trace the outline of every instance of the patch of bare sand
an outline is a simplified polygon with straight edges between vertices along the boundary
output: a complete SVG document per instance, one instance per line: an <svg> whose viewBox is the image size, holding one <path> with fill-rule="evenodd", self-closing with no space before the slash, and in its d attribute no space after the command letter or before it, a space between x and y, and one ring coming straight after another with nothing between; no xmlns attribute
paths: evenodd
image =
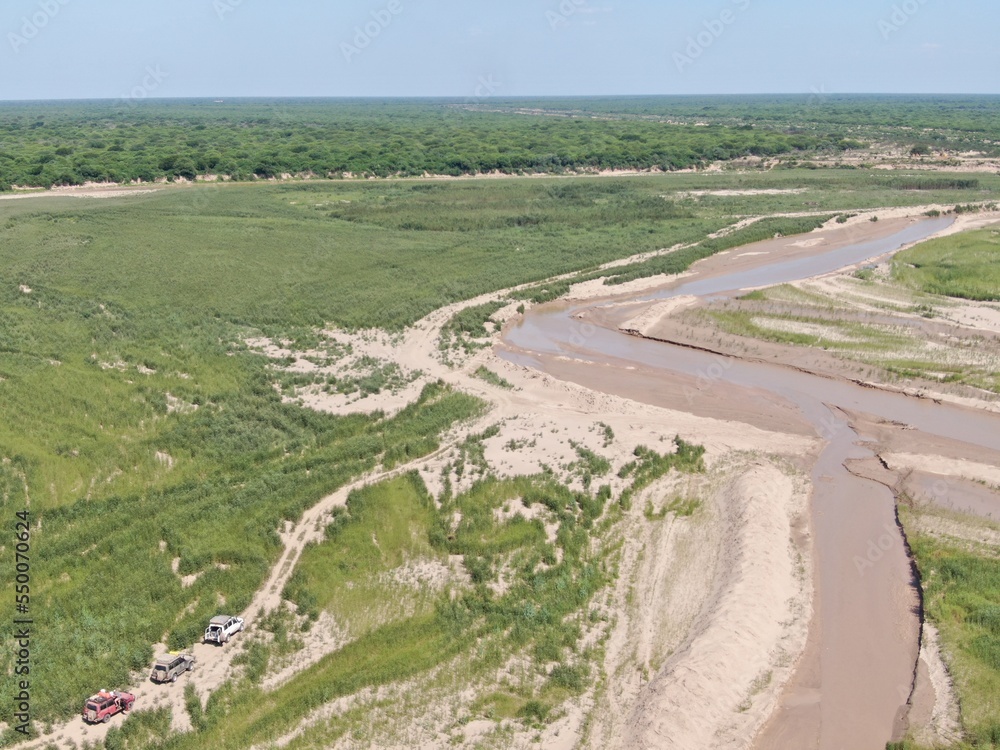
<svg viewBox="0 0 1000 750"><path fill-rule="evenodd" d="M994 332L1000 331L1000 305L993 303L982 303L961 301L944 308L936 310L937 315L962 327L974 330Z"/></svg>
<svg viewBox="0 0 1000 750"><path fill-rule="evenodd" d="M640 278L612 286L605 285L603 277L572 285L570 290L562 299L569 301L593 300L612 295L628 295L639 294L663 287L665 276L655 276L645 278ZM690 274L682 274L669 277L674 280L686 277ZM613 275L612 271L614 267L603 269L609 271L609 276ZM629 258L629 263L638 261ZM670 252L665 250L661 255Z"/></svg>
<svg viewBox="0 0 1000 750"><path fill-rule="evenodd" d="M284 395L284 401L331 414L372 413L380 411L392 416L416 400L429 380L421 370L403 361L403 353L409 350L401 334L392 334L379 330L363 330L355 332L326 330L319 332L320 348L307 351L293 351L287 342L275 342L263 337L246 338L245 343L250 349L266 356L273 361L272 367L278 374L309 375L316 383L294 387L292 395ZM391 381L373 394L363 386L363 380L372 378L379 379L386 378ZM349 389L340 390L327 384L352 381L354 385Z"/></svg>
<svg viewBox="0 0 1000 750"><path fill-rule="evenodd" d="M775 188L771 189L728 189L706 190L695 190L677 194L678 197L686 197L690 196L695 197L707 196L728 197L736 197L766 195L800 194L808 191L808 188L796 188L786 189Z"/></svg>
<svg viewBox="0 0 1000 750"><path fill-rule="evenodd" d="M880 454L883 461L894 471L919 471L968 479L996 487L1000 487L1000 467L991 465L937 455L918 454L898 452L884 452Z"/></svg>
<svg viewBox="0 0 1000 750"><path fill-rule="evenodd" d="M913 739L925 747L950 747L962 739L961 713L951 676L942 656L939 631L930 623L925 621L922 627L921 647L914 692L910 700L909 722Z"/></svg>
<svg viewBox="0 0 1000 750"><path fill-rule="evenodd" d="M634 499L633 507L621 523L620 537L626 540L617 561L618 581L601 604L602 610L612 624L605 645L604 671L607 683L595 702L584 748L621 747L635 710L652 677L658 674L666 661L683 643L711 591L719 557L720 529L713 487L707 486L691 487L692 477L670 476L656 483ZM663 499L676 494L701 500L703 506L686 519L670 513L660 519L655 517L665 504ZM646 507L653 509L654 518L646 518ZM708 486L709 481L699 477L695 480Z"/></svg>
<svg viewBox="0 0 1000 750"><path fill-rule="evenodd" d="M731 477L716 496L719 549L714 584L687 640L642 691L619 735L604 746L630 748L749 748L755 734L769 716L804 644L808 629L812 584L805 549L792 538L803 529L807 493L773 464L761 459Z"/></svg>
<svg viewBox="0 0 1000 750"><path fill-rule="evenodd" d="M107 187L89 186L80 188L59 188L6 195L0 195L0 200L14 200L38 198L50 198L67 197L97 199L103 199L144 195L159 192L156 188L119 189L111 189Z"/></svg>
<svg viewBox="0 0 1000 750"><path fill-rule="evenodd" d="M695 307L699 304L699 298L691 295L681 295L648 306L640 313L623 324L621 328L624 332L634 332L642 336L647 336L656 329L660 321L664 318Z"/></svg>

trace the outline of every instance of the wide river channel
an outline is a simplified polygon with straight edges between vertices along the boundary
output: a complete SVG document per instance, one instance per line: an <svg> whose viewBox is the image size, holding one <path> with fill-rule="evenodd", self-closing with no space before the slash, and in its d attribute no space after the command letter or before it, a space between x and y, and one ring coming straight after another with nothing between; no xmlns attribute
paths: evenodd
<svg viewBox="0 0 1000 750"><path fill-rule="evenodd" d="M731 418L751 422L773 422L775 410L787 410L808 422L826 444L813 468L812 524L816 570L814 612L807 648L774 716L758 738L757 748L881 749L899 731L914 678L920 632L920 602L907 552L895 520L894 497L885 486L854 476L843 467L846 459L871 457L839 409L865 413L928 433L1000 451L1000 418L993 414L865 387L776 365L746 361L621 333L615 326L647 305L681 295L710 299L749 289L807 279L885 255L949 227L951 219L921 220L883 237L791 260L767 253L753 268L742 267L738 272L695 273L653 293L596 302L551 304L534 307L505 333L499 354L508 360L601 389L594 377L574 378L564 363L579 363L579 370L611 366L607 392L620 392L613 383L641 371L646 378L679 379L700 391L725 390L726 401L740 401L741 412ZM873 542L885 554L871 556ZM581 324L580 317L604 322Z"/></svg>

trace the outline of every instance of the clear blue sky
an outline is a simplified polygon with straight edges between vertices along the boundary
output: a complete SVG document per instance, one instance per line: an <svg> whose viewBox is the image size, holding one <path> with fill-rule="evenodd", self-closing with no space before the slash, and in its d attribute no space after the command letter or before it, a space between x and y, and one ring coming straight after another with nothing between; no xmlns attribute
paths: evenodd
<svg viewBox="0 0 1000 750"><path fill-rule="evenodd" d="M217 96L484 96L633 94L872 92L1000 93L1000 3L995 0L711 0L489 0L42 0L2 0L0 11L0 99L116 98L133 93L158 97ZM357 37L356 28L366 26L378 35Z"/></svg>

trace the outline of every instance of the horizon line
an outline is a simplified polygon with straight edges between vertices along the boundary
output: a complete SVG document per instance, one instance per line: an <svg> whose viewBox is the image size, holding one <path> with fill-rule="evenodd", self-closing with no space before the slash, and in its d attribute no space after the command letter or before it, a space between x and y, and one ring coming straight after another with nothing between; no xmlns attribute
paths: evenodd
<svg viewBox="0 0 1000 750"><path fill-rule="evenodd" d="M303 101L452 101L473 104L487 104L491 101L582 99L586 100L642 98L655 99L708 98L803 97L816 97L814 92L756 92L752 93L679 93L577 94L531 94L494 96L476 99L461 95L273 95L266 94L250 95L203 95L135 98L125 97L131 104L138 106L144 103L161 103L187 101L203 101L213 103L224 103L228 101L288 100ZM853 97L919 97L942 98L971 97L1000 97L1000 92L986 93L978 92L823 92L822 97L829 99ZM81 103L120 102L124 97L83 97L75 98L0 99L0 105L14 104Z"/></svg>

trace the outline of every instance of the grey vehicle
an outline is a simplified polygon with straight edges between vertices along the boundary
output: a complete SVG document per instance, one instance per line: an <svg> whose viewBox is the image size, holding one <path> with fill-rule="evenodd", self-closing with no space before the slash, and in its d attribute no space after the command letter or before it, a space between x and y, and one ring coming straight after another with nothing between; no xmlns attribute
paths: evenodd
<svg viewBox="0 0 1000 750"><path fill-rule="evenodd" d="M208 627L205 632L203 641L206 643L216 643L220 645L227 643L232 636L244 629L244 620L239 617L225 615L221 615L212 618Z"/></svg>
<svg viewBox="0 0 1000 750"><path fill-rule="evenodd" d="M194 671L196 660L192 654L186 653L178 654L169 654L161 656L154 665L150 677L151 681L155 683L175 682L180 675L187 671Z"/></svg>

